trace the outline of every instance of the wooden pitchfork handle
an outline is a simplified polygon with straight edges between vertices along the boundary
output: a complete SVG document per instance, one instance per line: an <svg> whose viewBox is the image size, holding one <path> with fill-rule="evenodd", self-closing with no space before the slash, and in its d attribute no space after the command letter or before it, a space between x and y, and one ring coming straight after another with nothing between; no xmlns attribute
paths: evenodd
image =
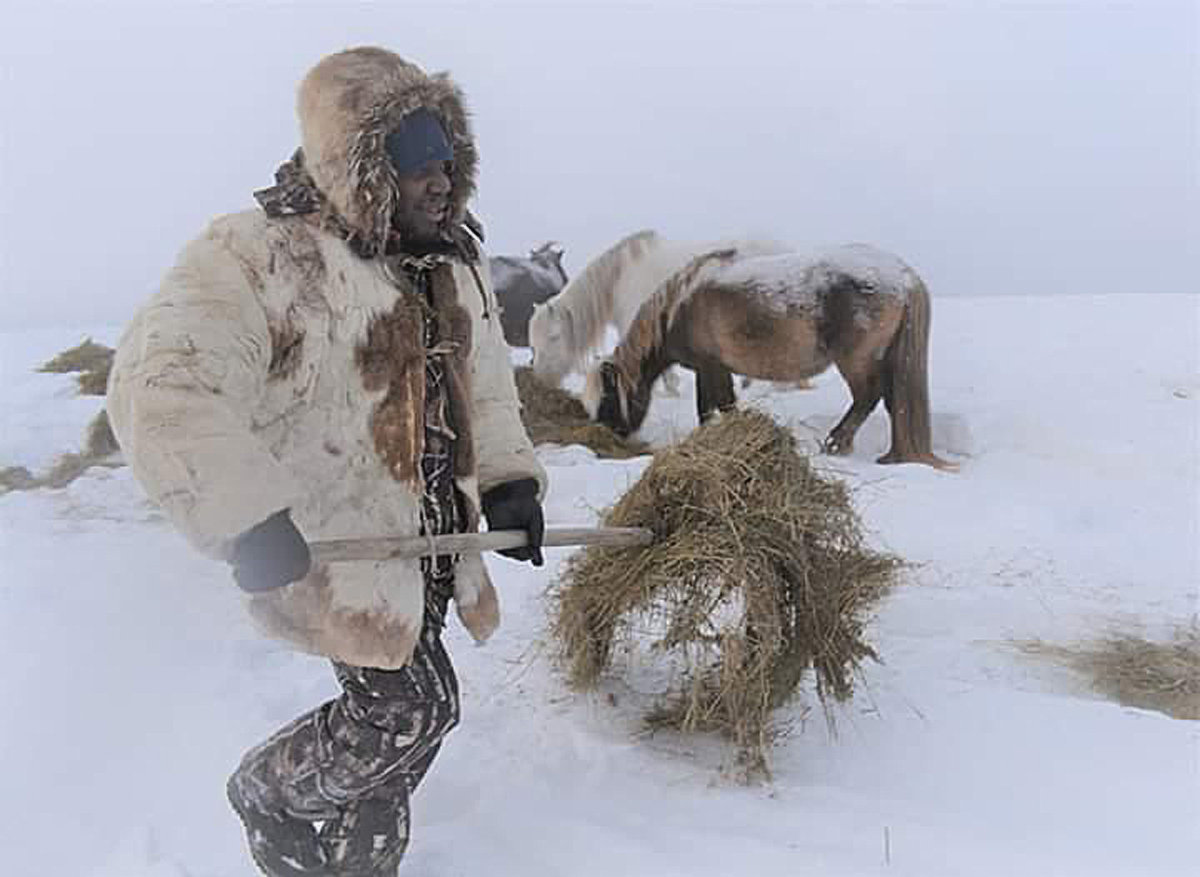
<svg viewBox="0 0 1200 877"><path fill-rule="evenodd" d="M528 540L525 530L501 530L478 533L459 533L427 536L324 540L312 542L309 546L313 562L318 563L405 558L505 550L525 546ZM646 545L653 541L653 532L644 528L563 528L546 528L542 544L544 548L581 545L622 546Z"/></svg>

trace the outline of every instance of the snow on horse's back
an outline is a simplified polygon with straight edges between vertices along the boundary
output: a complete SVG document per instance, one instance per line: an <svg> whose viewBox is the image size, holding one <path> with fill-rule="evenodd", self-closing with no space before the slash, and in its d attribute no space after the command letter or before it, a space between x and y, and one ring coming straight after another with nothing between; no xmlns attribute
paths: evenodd
<svg viewBox="0 0 1200 877"><path fill-rule="evenodd" d="M828 436L824 449L835 454L850 454L857 429L882 399L892 425L892 447L878 463L922 463L946 470L955 467L932 452L928 382L929 294L920 276L899 257L871 246L855 243L818 253L749 253L734 246L706 251L664 281L645 302L613 353L588 372L583 401L588 414L623 436L638 431L649 408L654 383L666 369L678 363L696 372L696 411L700 421L736 405L733 374L777 382L808 379L835 365L851 392L852 404Z"/></svg>

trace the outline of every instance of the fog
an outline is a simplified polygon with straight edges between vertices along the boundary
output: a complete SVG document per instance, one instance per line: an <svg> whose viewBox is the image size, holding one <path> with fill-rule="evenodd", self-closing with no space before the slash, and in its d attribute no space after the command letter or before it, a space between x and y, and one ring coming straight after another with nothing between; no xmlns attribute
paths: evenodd
<svg viewBox="0 0 1200 877"><path fill-rule="evenodd" d="M252 191L270 184L275 167L298 146L294 104L296 82L323 54L358 44L381 44L432 70L449 70L467 93L483 163L477 205L493 253L522 253L550 238L562 242L571 273L621 236L646 226L680 239L758 233L804 245L864 240L893 250L917 267L935 295L1196 292L1200 260L1198 13L1196 3L807 3L555 3L47 3L6 5L0 88L0 327L123 322L155 286L179 250L213 215L253 207Z"/></svg>

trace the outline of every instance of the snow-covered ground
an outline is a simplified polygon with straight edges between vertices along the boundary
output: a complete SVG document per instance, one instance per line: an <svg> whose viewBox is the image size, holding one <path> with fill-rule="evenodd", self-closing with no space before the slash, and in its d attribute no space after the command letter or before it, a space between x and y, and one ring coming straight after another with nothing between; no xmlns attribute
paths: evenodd
<svg viewBox="0 0 1200 877"><path fill-rule="evenodd" d="M772 753L773 782L748 789L721 777L728 751L720 741L641 733L636 690L615 698L571 695L553 668L547 641L545 589L570 549L552 549L542 570L490 557L507 619L491 643L477 648L456 624L448 633L464 691L464 717L415 800L413 841L402 873L422 877L797 877L801 875L1054 875L1152 877L1195 874L1200 858L1199 724L1098 700L1070 672L1022 657L1010 642L1032 637L1067 643L1119 628L1155 637L1195 616L1200 575L1200 296L935 298L931 358L935 448L963 465L958 474L872 463L886 447L886 418L879 411L866 423L853 457L817 463L851 481L872 540L917 564L881 607L870 633L885 663L868 667L856 698L838 711L837 734L800 702L779 717L793 728ZM227 570L192 553L146 502L128 469L95 470L66 488L0 496L1 779L4 877L233 877L254 873L222 786L244 750L336 691L327 663L262 639L250 628ZM59 452L76 449L100 399L75 397L73 376L36 374L33 368L88 335L113 345L120 327L78 327L0 336L0 464L44 469ZM540 448L553 480L546 513L551 524L585 524L626 489L648 461L605 461L578 447ZM832 372L809 392L757 386L745 392L814 443L841 415L847 392ZM694 425L690 381L681 398L656 400L644 434L660 444Z"/></svg>

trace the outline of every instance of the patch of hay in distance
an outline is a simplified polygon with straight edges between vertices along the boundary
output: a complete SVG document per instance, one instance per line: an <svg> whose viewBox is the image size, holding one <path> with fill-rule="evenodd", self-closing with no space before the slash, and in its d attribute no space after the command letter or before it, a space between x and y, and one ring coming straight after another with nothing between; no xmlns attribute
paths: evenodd
<svg viewBox="0 0 1200 877"><path fill-rule="evenodd" d="M77 382L81 395L106 395L107 383L114 355L113 349L95 342L89 337L77 346L61 352L36 370L45 373L62 373L79 372Z"/></svg>
<svg viewBox="0 0 1200 877"><path fill-rule="evenodd" d="M522 407L521 416L527 432L535 445L545 443L585 445L600 457L622 459L646 454L651 451L645 443L621 437L607 427L590 419L580 401L570 393L557 387L551 387L538 379L531 368L520 367L513 370Z"/></svg>
<svg viewBox="0 0 1200 877"><path fill-rule="evenodd" d="M1018 647L1027 654L1048 658L1071 668L1087 678L1093 690L1105 698L1124 705L1157 711L1178 719L1200 720L1200 625L1194 622L1177 626L1168 641L1156 642L1131 633L1116 633L1088 642L1066 646L1049 644L1039 640L1018 642Z"/></svg>

